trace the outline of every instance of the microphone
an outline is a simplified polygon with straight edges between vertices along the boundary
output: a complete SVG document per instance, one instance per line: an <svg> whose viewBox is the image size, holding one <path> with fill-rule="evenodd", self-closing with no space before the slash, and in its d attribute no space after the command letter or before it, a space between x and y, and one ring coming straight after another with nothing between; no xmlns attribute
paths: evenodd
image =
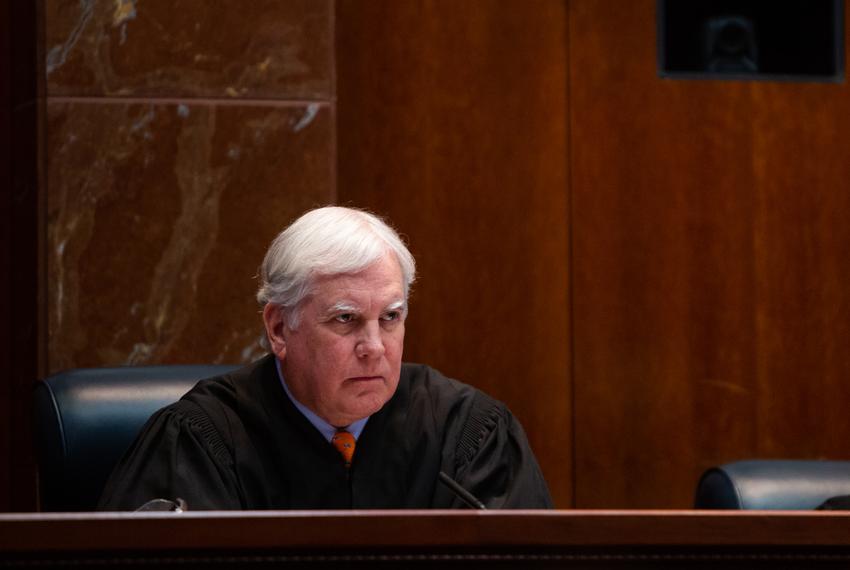
<svg viewBox="0 0 850 570"><path fill-rule="evenodd" d="M445 473L446 472L441 471L438 474L439 480L444 484L459 498L467 505L472 508L482 510L486 510L484 504Z"/></svg>
<svg viewBox="0 0 850 570"><path fill-rule="evenodd" d="M176 501L166 500L168 499L157 498L147 502L138 508L135 512L173 512L180 513L188 510L188 504L181 498L176 498Z"/></svg>

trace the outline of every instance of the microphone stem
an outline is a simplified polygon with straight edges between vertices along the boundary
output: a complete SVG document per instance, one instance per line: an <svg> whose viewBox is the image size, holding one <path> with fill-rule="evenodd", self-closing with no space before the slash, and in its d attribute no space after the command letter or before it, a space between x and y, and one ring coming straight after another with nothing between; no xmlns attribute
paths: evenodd
<svg viewBox="0 0 850 570"><path fill-rule="evenodd" d="M465 504L472 508L482 510L486 510L484 504L445 473L441 470L438 475L440 481L450 488Z"/></svg>

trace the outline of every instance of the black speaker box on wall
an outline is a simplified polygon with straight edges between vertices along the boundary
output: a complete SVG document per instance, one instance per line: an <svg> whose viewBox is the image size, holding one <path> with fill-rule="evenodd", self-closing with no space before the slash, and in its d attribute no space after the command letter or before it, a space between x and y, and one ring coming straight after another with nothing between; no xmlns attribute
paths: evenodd
<svg viewBox="0 0 850 570"><path fill-rule="evenodd" d="M659 74L663 77L703 79L758 79L841 82L844 78L844 31L843 0L657 0Z"/></svg>

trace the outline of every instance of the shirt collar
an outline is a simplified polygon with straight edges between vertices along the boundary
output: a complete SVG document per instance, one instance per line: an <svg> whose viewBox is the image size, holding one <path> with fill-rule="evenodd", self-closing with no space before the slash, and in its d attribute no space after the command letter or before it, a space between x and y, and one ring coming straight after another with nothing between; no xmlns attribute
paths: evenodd
<svg viewBox="0 0 850 570"><path fill-rule="evenodd" d="M275 358L276 369L283 388L285 392L293 404L320 433L329 443L338 430L338 428L330 424L316 414L311 410L296 399L292 394L284 378L281 368L280 359ZM368 417L356 421L344 428L354 436L356 441L358 439L369 418Z"/></svg>

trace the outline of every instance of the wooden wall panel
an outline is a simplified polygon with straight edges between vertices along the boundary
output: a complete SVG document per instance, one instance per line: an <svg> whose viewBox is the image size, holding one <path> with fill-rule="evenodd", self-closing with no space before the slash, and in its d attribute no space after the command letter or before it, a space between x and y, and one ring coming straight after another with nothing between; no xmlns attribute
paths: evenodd
<svg viewBox="0 0 850 570"><path fill-rule="evenodd" d="M759 409L759 453L773 456L850 458L850 350L850 193L847 186L850 179L850 89L845 85L799 86L763 85L758 91L760 107L754 118L758 135L755 142L760 159L755 163L757 214L755 222L758 258L756 280L759 301L757 307Z"/></svg>
<svg viewBox="0 0 850 570"><path fill-rule="evenodd" d="M676 81L659 79L656 72L655 1L575 0L570 2L571 164L574 220L574 345L576 504L581 507L688 507L700 471L711 465L745 457L846 458L850 455L850 416L846 414L850 361L844 348L850 340L850 268L848 264L850 201L845 187L850 177L850 92L845 84L766 83L733 81Z"/></svg>
<svg viewBox="0 0 850 570"><path fill-rule="evenodd" d="M337 4L338 144L338 194L341 202L366 207L388 217L408 237L421 274L414 291L407 331L405 359L428 363L507 402L526 428L558 505L565 507L572 503L570 390L567 166L566 3L554 0L418 1L412 2L340 0Z"/></svg>
<svg viewBox="0 0 850 570"><path fill-rule="evenodd" d="M40 226L38 186L40 173L38 129L41 98L37 58L38 19L40 2L5 2L0 9L0 57L0 157L0 250L0 399L0 511L33 509L36 503L30 406L31 386L40 373L40 341L44 333L40 320L40 302L38 237Z"/></svg>

